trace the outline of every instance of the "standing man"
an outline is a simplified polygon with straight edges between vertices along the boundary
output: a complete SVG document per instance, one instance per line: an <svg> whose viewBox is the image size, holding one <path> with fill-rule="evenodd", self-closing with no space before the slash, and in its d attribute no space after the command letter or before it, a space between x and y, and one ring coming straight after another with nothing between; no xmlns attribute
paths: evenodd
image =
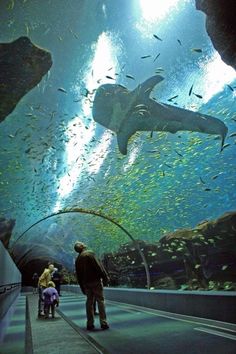
<svg viewBox="0 0 236 354"><path fill-rule="evenodd" d="M106 314L105 307L103 291L103 284L105 287L108 283L108 277L106 272L101 263L97 260L93 251L87 249L87 247L84 243L77 241L74 246L74 250L79 253L75 263L75 266L77 278L79 284L82 292L87 296L86 306L87 322L87 330L94 330L94 310L93 306L96 299L98 306L99 316L101 328L105 330L109 328L106 318Z"/></svg>

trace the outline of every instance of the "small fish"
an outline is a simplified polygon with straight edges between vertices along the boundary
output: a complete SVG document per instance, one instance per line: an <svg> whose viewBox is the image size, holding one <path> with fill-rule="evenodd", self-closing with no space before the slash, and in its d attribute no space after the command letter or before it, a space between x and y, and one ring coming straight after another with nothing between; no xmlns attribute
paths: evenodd
<svg viewBox="0 0 236 354"><path fill-rule="evenodd" d="M236 136L236 132L234 132L230 134L229 137L235 137Z"/></svg>
<svg viewBox="0 0 236 354"><path fill-rule="evenodd" d="M127 74L126 77L130 79L134 80L136 79L132 76Z"/></svg>
<svg viewBox="0 0 236 354"><path fill-rule="evenodd" d="M29 27L27 23L25 23L26 32L26 36L29 36Z"/></svg>
<svg viewBox="0 0 236 354"><path fill-rule="evenodd" d="M152 56L150 55L144 55L146 56L142 56L141 59L151 58L150 57Z"/></svg>
<svg viewBox="0 0 236 354"><path fill-rule="evenodd" d="M150 136L150 138L153 138L153 131L151 131Z"/></svg>
<svg viewBox="0 0 236 354"><path fill-rule="evenodd" d="M157 39L158 40L162 41L162 39L155 34L153 34L153 37Z"/></svg>
<svg viewBox="0 0 236 354"><path fill-rule="evenodd" d="M173 150L181 157L183 157L182 153L181 155L177 150Z"/></svg>
<svg viewBox="0 0 236 354"><path fill-rule="evenodd" d="M167 100L167 101L171 101L179 96L177 95L176 95L172 97Z"/></svg>
<svg viewBox="0 0 236 354"><path fill-rule="evenodd" d="M210 188L206 188L203 190L207 191L211 191L211 189Z"/></svg>
<svg viewBox="0 0 236 354"><path fill-rule="evenodd" d="M116 80L112 77L107 75L106 78L113 80Z"/></svg>
<svg viewBox="0 0 236 354"><path fill-rule="evenodd" d="M192 48L191 51L199 53L202 53L202 49L198 48Z"/></svg>
<svg viewBox="0 0 236 354"><path fill-rule="evenodd" d="M153 61L154 63L160 55L160 53L158 53Z"/></svg>
<svg viewBox="0 0 236 354"><path fill-rule="evenodd" d="M172 166L166 163L163 164L170 168L172 168Z"/></svg>
<svg viewBox="0 0 236 354"><path fill-rule="evenodd" d="M213 177L212 175L212 180L214 180L220 176L218 175L214 175Z"/></svg>
<svg viewBox="0 0 236 354"><path fill-rule="evenodd" d="M180 40L178 39L177 38L178 43L182 46L182 44Z"/></svg>
<svg viewBox="0 0 236 354"><path fill-rule="evenodd" d="M189 94L187 95L191 96L193 87L193 85L192 85L189 91Z"/></svg>
<svg viewBox="0 0 236 354"><path fill-rule="evenodd" d="M222 152L223 150L224 149L231 145L232 144L228 143L224 145L223 146L221 149Z"/></svg>
<svg viewBox="0 0 236 354"><path fill-rule="evenodd" d="M29 148L26 150L25 151L26 154L30 152L31 148Z"/></svg>
<svg viewBox="0 0 236 354"><path fill-rule="evenodd" d="M232 92L234 92L234 88L232 86L228 85L227 85Z"/></svg>
<svg viewBox="0 0 236 354"><path fill-rule="evenodd" d="M199 177L201 182L204 184L206 184L206 182L200 177L202 176Z"/></svg>
<svg viewBox="0 0 236 354"><path fill-rule="evenodd" d="M64 93L68 93L67 92L64 88L58 88L58 91L60 91Z"/></svg>
<svg viewBox="0 0 236 354"><path fill-rule="evenodd" d="M48 34L51 29L50 27L48 28L47 28L43 34L45 35Z"/></svg>
<svg viewBox="0 0 236 354"><path fill-rule="evenodd" d="M10 134L9 133L8 137L12 138L16 137L14 135Z"/></svg>
<svg viewBox="0 0 236 354"><path fill-rule="evenodd" d="M202 96L193 92L193 94L197 97L201 99L204 98Z"/></svg>

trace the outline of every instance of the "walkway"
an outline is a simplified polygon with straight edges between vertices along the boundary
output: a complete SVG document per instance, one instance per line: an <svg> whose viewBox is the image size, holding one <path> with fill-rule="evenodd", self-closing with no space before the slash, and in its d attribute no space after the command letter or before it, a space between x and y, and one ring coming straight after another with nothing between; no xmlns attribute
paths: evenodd
<svg viewBox="0 0 236 354"><path fill-rule="evenodd" d="M236 354L236 325L193 317L169 313L142 307L110 301L106 301L108 319L110 324L110 330L101 331L97 315L95 320L96 330L88 332L85 328L86 323L85 310L85 296L76 294L63 292L60 298L60 305L57 311L57 319L37 319L37 307L38 295L27 294L28 310L26 324L26 354L134 354L207 354L211 353L222 354ZM23 341L22 335L15 337L17 332L15 326L18 322L22 329L23 319L19 321L18 315L22 316L22 307L25 297L19 297L19 310L13 318L8 331L8 337L10 341L0 348L0 354L23 354ZM18 347L15 341L19 337Z"/></svg>

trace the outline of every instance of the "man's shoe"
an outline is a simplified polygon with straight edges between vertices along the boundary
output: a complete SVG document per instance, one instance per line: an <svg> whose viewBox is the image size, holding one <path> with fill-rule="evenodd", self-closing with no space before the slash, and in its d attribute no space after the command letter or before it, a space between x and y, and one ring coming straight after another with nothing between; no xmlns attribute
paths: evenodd
<svg viewBox="0 0 236 354"><path fill-rule="evenodd" d="M88 326L87 324L87 330L91 330L91 331L95 329L95 326L94 325L90 325Z"/></svg>
<svg viewBox="0 0 236 354"><path fill-rule="evenodd" d="M102 329L104 330L109 329L109 325L107 324L102 324L101 326L101 330Z"/></svg>

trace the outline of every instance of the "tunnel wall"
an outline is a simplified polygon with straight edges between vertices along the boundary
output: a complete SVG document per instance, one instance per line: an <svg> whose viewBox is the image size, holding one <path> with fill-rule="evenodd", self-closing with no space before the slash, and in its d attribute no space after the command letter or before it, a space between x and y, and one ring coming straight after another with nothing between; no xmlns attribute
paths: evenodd
<svg viewBox="0 0 236 354"><path fill-rule="evenodd" d="M3 245L0 240L0 342L2 341L3 337L11 316L13 307L20 292L21 286L21 274L10 256L8 252Z"/></svg>
<svg viewBox="0 0 236 354"><path fill-rule="evenodd" d="M162 290L127 289L119 288L105 288L104 291L106 299L145 307L163 311L171 312L186 315L233 323L236 323L235 312L236 296L236 292L217 292L213 291L209 292L203 291L186 291ZM65 290L80 293L79 287L75 285L68 285L61 288Z"/></svg>

